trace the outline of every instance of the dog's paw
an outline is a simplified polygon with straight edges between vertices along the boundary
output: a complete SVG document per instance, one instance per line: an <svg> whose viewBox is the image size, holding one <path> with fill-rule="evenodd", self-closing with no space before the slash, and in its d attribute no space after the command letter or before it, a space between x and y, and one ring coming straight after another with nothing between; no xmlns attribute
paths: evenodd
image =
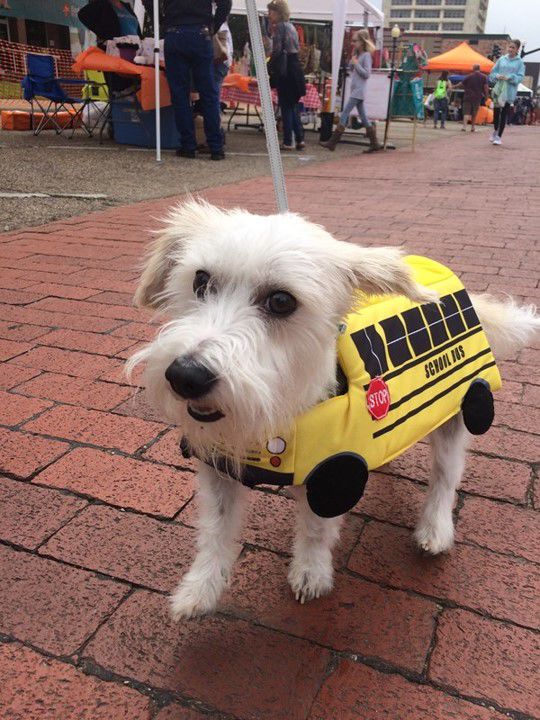
<svg viewBox="0 0 540 720"><path fill-rule="evenodd" d="M418 546L421 550L430 554L435 555L448 551L453 547L454 541L454 527L451 519L444 521L439 521L437 524L421 521L416 528L414 534L415 539Z"/></svg>
<svg viewBox="0 0 540 720"><path fill-rule="evenodd" d="M296 600L303 604L313 599L318 598L329 593L333 586L333 569L319 569L307 568L292 561L288 575L288 581Z"/></svg>
<svg viewBox="0 0 540 720"><path fill-rule="evenodd" d="M171 615L175 621L203 616L214 611L216 607L225 583L223 577L216 583L209 579L196 581L186 578L180 584L170 597L170 601Z"/></svg>

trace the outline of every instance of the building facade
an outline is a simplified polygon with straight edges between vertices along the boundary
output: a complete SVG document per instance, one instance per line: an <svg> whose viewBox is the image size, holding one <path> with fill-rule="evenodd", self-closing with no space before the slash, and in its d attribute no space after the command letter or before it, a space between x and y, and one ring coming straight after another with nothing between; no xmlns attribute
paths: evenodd
<svg viewBox="0 0 540 720"><path fill-rule="evenodd" d="M383 0L383 9L385 16L385 26L390 27L397 23L402 30L416 33L484 33L489 0Z"/></svg>
<svg viewBox="0 0 540 720"><path fill-rule="evenodd" d="M0 0L0 39L40 47L45 47L59 50L71 49L73 30L80 32L85 31L77 16L78 10L86 4L86 0Z"/></svg>

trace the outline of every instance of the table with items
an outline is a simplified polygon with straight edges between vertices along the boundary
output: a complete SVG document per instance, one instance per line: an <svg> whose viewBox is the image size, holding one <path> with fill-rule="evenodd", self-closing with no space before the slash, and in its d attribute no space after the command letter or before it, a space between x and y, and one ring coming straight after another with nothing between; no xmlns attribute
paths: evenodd
<svg viewBox="0 0 540 720"><path fill-rule="evenodd" d="M97 71L132 77L136 85L133 92L120 94L115 100L111 100L110 118L113 124L115 140L120 143L138 145L150 147L155 145L155 79L154 68L133 62L118 56L113 56L96 47L91 47L78 56L72 68L78 72ZM230 73L224 80L221 95L221 101L233 110L226 127L231 129L233 119L243 117L245 122L235 123L234 127L249 127L262 129L262 119L258 110L261 104L256 78ZM160 76L160 94L162 147L166 148L178 147L179 141L174 121L174 115L168 83L162 66ZM306 94L300 101L306 111L315 112L320 109L321 103L318 90L314 84L308 83ZM274 103L277 108L277 94L275 89L272 94ZM259 121L254 124L249 122L254 116Z"/></svg>

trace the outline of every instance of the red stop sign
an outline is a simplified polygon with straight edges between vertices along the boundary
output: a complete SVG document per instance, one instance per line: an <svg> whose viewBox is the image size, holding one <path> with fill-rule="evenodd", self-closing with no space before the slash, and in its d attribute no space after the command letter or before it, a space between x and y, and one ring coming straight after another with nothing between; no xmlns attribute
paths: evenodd
<svg viewBox="0 0 540 720"><path fill-rule="evenodd" d="M382 378L378 377L372 379L366 394L366 401L368 410L374 419L379 420L383 419L388 414L390 405L390 395L388 387Z"/></svg>

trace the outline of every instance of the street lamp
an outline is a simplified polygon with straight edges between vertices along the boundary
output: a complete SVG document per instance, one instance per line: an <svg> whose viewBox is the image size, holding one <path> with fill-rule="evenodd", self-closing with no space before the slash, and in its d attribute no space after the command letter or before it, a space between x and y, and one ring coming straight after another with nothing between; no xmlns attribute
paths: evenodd
<svg viewBox="0 0 540 720"><path fill-rule="evenodd" d="M389 93L388 99L387 114L383 144L383 148L386 149L390 121L391 105L393 87L395 71L395 59L397 42L402 32L396 23L391 30L392 43L391 64L391 73Z"/></svg>

